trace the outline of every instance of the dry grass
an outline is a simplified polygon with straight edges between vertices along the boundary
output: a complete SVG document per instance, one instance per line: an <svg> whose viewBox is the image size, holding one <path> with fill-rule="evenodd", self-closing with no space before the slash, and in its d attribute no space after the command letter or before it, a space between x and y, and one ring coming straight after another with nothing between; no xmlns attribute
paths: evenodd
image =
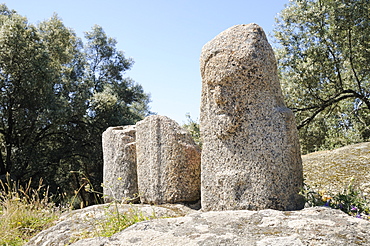
<svg viewBox="0 0 370 246"><path fill-rule="evenodd" d="M7 175L7 180L4 182L0 180L0 245L11 245L13 246L22 245L39 232L53 225L53 221L57 219L61 213L61 210L55 208L54 204L49 199L48 189L44 187L41 179L37 189L31 189L31 179L25 188L20 186L15 182L12 182Z"/></svg>

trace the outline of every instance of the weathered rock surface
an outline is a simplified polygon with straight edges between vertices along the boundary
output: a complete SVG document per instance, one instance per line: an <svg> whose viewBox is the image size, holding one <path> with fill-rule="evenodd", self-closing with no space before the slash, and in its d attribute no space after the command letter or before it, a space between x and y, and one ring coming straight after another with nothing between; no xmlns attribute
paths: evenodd
<svg viewBox="0 0 370 246"><path fill-rule="evenodd" d="M203 47L200 59L200 67L202 78L202 87L200 125L203 142L202 155L202 187L201 192L202 210L222 210L245 209L256 210L269 208L280 210L293 210L303 208L304 202L298 194L303 183L302 165L297 130L293 113L285 106L278 78L275 56L262 28L255 24L233 26L221 33Z"/></svg>
<svg viewBox="0 0 370 246"><path fill-rule="evenodd" d="M305 182L310 186L318 191L322 190L334 193L342 192L344 188L351 183L355 187L359 189L370 199L370 142L365 142L351 145L332 150L315 152L302 156L304 173L306 178Z"/></svg>
<svg viewBox="0 0 370 246"><path fill-rule="evenodd" d="M138 195L137 173L136 156L136 144L135 140L136 130L136 126L132 125L128 126L109 127L102 135L103 153L104 164L103 171L103 187L104 199L107 203L113 200L129 200Z"/></svg>
<svg viewBox="0 0 370 246"><path fill-rule="evenodd" d="M103 246L133 245L138 246L143 245L217 245L286 246L318 245L322 246L337 245L370 245L370 222L349 216L338 210L322 207L316 207L302 210L285 212L274 210L246 211L248 210L199 212L190 214L184 217L152 220L138 223L108 238L99 238L87 239L76 242L72 246L82 246L99 245Z"/></svg>
<svg viewBox="0 0 370 246"><path fill-rule="evenodd" d="M147 217L150 217L154 215L158 218L163 217L173 217L182 216L193 211L189 208L181 205L169 204L161 206L139 205L131 205L125 204L116 206L113 204L105 204L103 205L97 205L73 211L65 214L58 220L54 226L41 232L30 240L26 245L31 246L64 246L74 242L82 237L92 237L94 232L99 231L102 227L101 225L107 217L112 215L112 213L116 213L118 208L119 214L123 215L126 213L134 213L141 214ZM97 244L89 244L92 245L99 245Z"/></svg>
<svg viewBox="0 0 370 246"><path fill-rule="evenodd" d="M200 150L188 132L179 126L176 122L165 116L154 115L146 118L136 124L137 130L136 138L137 148L137 162L138 184L140 199L142 203L156 204L185 202L195 201L200 199Z"/></svg>

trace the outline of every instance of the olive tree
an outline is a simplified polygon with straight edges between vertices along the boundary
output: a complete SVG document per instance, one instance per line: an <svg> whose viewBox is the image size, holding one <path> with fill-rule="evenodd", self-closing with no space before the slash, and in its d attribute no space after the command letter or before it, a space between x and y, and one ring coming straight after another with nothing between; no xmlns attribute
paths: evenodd
<svg viewBox="0 0 370 246"><path fill-rule="evenodd" d="M26 182L31 176L35 181L42 177L54 192L71 194L80 189L80 197L86 205L91 198L82 187L88 184L98 190L102 181L102 153L101 134L108 126L134 124L150 113L148 105L150 96L145 93L142 87L131 79L124 77L124 73L133 66L133 60L125 57L124 53L116 48L117 40L108 37L100 26L95 26L85 34L85 40L78 38L72 29L65 27L60 18L55 15L37 25L30 24L26 18L9 9L4 4L0 6L0 150L0 176L9 173L21 182Z"/></svg>
<svg viewBox="0 0 370 246"><path fill-rule="evenodd" d="M277 47L276 51L283 90L288 106L295 112L301 140L302 149L304 153L336 147L356 142L367 141L370 137L370 89L369 85L370 79L370 1L364 0L291 0L278 17L274 35L277 42Z"/></svg>

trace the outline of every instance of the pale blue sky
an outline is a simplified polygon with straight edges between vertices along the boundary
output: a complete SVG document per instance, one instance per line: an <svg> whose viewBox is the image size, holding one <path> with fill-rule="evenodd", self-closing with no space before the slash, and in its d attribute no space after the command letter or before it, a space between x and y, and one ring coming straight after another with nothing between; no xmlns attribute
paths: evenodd
<svg viewBox="0 0 370 246"><path fill-rule="evenodd" d="M134 59L135 63L132 69L126 75L142 85L145 91L151 94L152 101L150 105L153 112L170 117L181 124L186 122L185 114L190 113L193 119L198 119L199 113L201 82L199 67L199 58L202 46L222 31L234 25L240 24L257 23L264 29L267 35L272 33L276 16L290 0L223 0L127 0L65 0L61 1L47 0L3 0L8 7L27 17L30 22L35 23L50 18L54 12L61 17L65 25L75 30L79 37L83 37L83 32L90 30L93 25L97 24L103 27L108 36L115 38L118 42L117 47L125 52L126 56Z"/></svg>

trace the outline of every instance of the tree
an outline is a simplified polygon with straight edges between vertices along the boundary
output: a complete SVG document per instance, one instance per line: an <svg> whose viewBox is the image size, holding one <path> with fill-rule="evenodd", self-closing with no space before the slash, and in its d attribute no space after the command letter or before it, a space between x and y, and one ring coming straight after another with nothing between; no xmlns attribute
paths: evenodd
<svg viewBox="0 0 370 246"><path fill-rule="evenodd" d="M276 51L283 90L289 107L294 111L296 115L303 153L340 146L355 142L368 141L370 137L370 89L369 85L370 73L370 32L370 1L364 0L292 0L289 4L281 13L277 20L277 25L275 29L275 36L278 46Z"/></svg>
<svg viewBox="0 0 370 246"><path fill-rule="evenodd" d="M6 14L0 15L0 87L1 96L0 107L0 132L3 138L3 149L0 160L0 174L4 174L15 169L20 169L25 165L20 161L25 158L26 152L31 152L29 147L33 146L39 142L49 129L48 114L55 105L54 90L52 81L57 77L57 72L53 66L52 56L46 50L45 44L41 42L41 38L35 26L28 24L25 18L13 13L11 14L2 6L2 12Z"/></svg>
<svg viewBox="0 0 370 246"><path fill-rule="evenodd" d="M73 190L82 190L81 199L87 204L91 197L80 188L89 183L98 188L102 181L102 157L101 134L108 126L134 124L150 113L148 106L149 97L140 86L131 79L123 77L125 71L131 68L133 61L124 57L124 53L116 49L116 41L106 36L102 28L98 26L93 27L91 31L86 33L86 44L70 29L64 26L61 20L56 15L36 26L28 23L26 18L0 4L0 142L1 146L0 157L0 175L9 173L21 182L26 182L31 176L36 180L42 177L55 194L60 187L60 192L73 194Z"/></svg>
<svg viewBox="0 0 370 246"><path fill-rule="evenodd" d="M73 116L69 123L71 124L72 145L74 150L72 153L77 154L77 158L67 159L66 163L74 163L74 170L76 170L91 182L93 187L99 188L102 182L102 170L103 166L102 151L102 134L109 126L134 124L138 121L141 120L150 113L148 106L149 101L149 96L145 94L142 87L129 78L123 78L123 74L126 70L130 69L134 62L130 59L126 59L122 51L119 51L115 48L116 40L107 37L101 26L94 26L91 31L84 34L87 41L83 51L84 57L84 72L81 78L84 92L80 94L78 101L83 102L78 104L83 109L79 111L86 114L79 114L79 117ZM75 185L75 190L87 180L79 183L76 171L73 178ZM85 199L90 201L96 194L89 194L93 196Z"/></svg>

